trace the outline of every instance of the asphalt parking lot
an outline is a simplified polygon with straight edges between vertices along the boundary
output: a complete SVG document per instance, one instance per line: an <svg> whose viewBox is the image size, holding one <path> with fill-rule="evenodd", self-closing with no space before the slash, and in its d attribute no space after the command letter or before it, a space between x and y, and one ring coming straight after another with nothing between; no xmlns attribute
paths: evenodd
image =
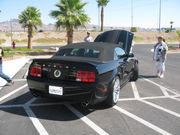
<svg viewBox="0 0 180 135"><path fill-rule="evenodd" d="M14 78L16 85L3 87L0 91L0 135L39 135L37 134L46 135L61 135L59 134L68 135L94 135L98 134L107 135L156 135L160 134L167 135L180 135L180 85L180 61L179 63L180 53L174 54L168 54L168 60L166 64L166 71L165 78L161 80L154 77L155 73L154 64L152 60L152 54L150 50L154 47L151 45L136 45L134 48L134 52L139 61L139 66L140 74L138 82L129 82L121 91L121 95L118 104L112 108L105 108L101 106L97 106L94 110L84 109L78 104L71 104L59 102L58 100L42 99L32 97L28 90L26 80L23 78L28 69L29 63L28 63L18 72Z"/></svg>

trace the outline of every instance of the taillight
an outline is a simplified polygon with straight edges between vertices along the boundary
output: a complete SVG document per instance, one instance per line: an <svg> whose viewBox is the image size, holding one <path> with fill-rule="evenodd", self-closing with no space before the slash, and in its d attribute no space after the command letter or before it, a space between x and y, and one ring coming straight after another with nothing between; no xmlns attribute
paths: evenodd
<svg viewBox="0 0 180 135"><path fill-rule="evenodd" d="M32 67L31 65L30 74L31 76L40 77L42 76L42 70L41 66L39 66L33 65Z"/></svg>
<svg viewBox="0 0 180 135"><path fill-rule="evenodd" d="M89 71L77 71L76 76L76 81L85 82L95 82L95 72Z"/></svg>

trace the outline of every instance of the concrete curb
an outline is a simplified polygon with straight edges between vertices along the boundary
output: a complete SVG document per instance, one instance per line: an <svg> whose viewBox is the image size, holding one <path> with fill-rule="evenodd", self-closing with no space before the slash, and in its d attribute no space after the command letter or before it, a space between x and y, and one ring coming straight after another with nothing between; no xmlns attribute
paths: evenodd
<svg viewBox="0 0 180 135"><path fill-rule="evenodd" d="M3 62L3 72L9 76L9 77L13 78L16 74L29 60L29 58L24 57L22 58L21 58L13 60ZM6 84L7 83L4 79L0 78L0 89L2 89Z"/></svg>

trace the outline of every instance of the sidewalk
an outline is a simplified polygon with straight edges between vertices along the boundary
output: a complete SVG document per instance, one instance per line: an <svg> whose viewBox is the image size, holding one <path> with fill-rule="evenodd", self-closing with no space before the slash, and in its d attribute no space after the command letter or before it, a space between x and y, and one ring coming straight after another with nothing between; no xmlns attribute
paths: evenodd
<svg viewBox="0 0 180 135"><path fill-rule="evenodd" d="M14 77L19 70L27 63L29 59L24 57L22 58L21 58L13 60L3 62L3 72L12 78L13 77ZM7 82L1 78L0 79L0 89L2 89L5 85Z"/></svg>

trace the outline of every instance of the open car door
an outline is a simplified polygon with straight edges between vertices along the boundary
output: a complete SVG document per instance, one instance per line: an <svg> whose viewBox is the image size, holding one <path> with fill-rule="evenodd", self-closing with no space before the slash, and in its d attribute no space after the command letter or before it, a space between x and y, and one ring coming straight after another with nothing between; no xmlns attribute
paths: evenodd
<svg viewBox="0 0 180 135"><path fill-rule="evenodd" d="M129 53L131 49L132 42L134 34L130 32L123 30L110 30L112 31L108 31L101 34L97 36L97 37L94 42L103 42L112 43L119 44L121 48L123 48L125 50L126 54L130 54Z"/></svg>

